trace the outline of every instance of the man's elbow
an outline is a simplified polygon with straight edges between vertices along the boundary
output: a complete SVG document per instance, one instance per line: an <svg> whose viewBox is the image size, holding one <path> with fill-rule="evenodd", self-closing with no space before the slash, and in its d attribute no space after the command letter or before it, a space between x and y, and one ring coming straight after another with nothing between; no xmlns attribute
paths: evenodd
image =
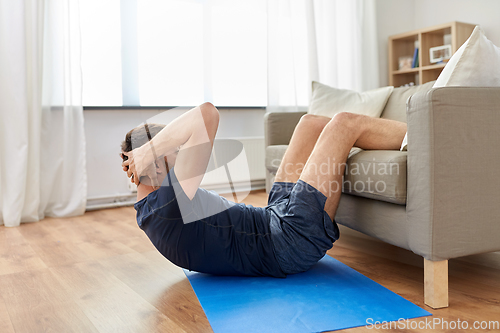
<svg viewBox="0 0 500 333"><path fill-rule="evenodd" d="M206 102L199 106L204 119L204 121L207 127L216 128L218 127L219 121L219 112L215 106L211 103L210 102Z"/></svg>
<svg viewBox="0 0 500 333"><path fill-rule="evenodd" d="M200 107L203 113L212 116L217 116L218 118L219 112L215 106L211 103L210 102L206 102L200 105Z"/></svg>

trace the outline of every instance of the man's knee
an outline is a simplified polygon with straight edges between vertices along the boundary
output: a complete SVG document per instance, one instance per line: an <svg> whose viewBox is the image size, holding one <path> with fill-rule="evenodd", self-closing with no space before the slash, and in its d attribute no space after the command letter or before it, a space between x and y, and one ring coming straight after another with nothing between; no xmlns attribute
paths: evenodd
<svg viewBox="0 0 500 333"><path fill-rule="evenodd" d="M363 120L366 116L364 115L354 113L350 112L340 112L336 114L335 114L333 118L331 119L345 124L357 123Z"/></svg>
<svg viewBox="0 0 500 333"><path fill-rule="evenodd" d="M361 130L367 116L353 113L349 112L340 112L335 114L329 123L328 126L332 128L340 128L344 130L353 131Z"/></svg>
<svg viewBox="0 0 500 333"><path fill-rule="evenodd" d="M308 131L321 132L328 122L329 118L321 116L309 114L306 114L301 117L298 126L305 127Z"/></svg>

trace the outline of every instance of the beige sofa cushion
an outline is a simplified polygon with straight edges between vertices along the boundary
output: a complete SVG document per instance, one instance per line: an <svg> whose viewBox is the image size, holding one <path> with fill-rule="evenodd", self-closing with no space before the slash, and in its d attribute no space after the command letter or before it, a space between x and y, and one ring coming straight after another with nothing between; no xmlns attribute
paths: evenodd
<svg viewBox="0 0 500 333"><path fill-rule="evenodd" d="M402 205L406 205L406 165L407 153L395 150L386 151L382 150L376 150L364 151L359 148L352 148L347 161L346 173L344 179L343 192L353 195ZM277 172L279 165L288 146L286 145L276 145L266 147L266 168L273 176Z"/></svg>
<svg viewBox="0 0 500 333"><path fill-rule="evenodd" d="M406 205L407 152L392 150L365 150L353 155L348 159L344 179L344 184L343 193L379 200L402 205Z"/></svg>
<svg viewBox="0 0 500 333"><path fill-rule="evenodd" d="M275 175L278 169L282 159L288 146L289 145L274 145L266 147L266 156L265 165L267 170L273 175ZM349 158L359 152L363 150L356 147L352 147L348 156Z"/></svg>
<svg viewBox="0 0 500 333"><path fill-rule="evenodd" d="M406 87L399 87L394 89L381 115L381 118L394 120L403 122L407 123L406 116L406 103L409 97L418 92L423 91L427 91L431 89L436 81L432 81L421 85Z"/></svg>
<svg viewBox="0 0 500 333"><path fill-rule="evenodd" d="M420 91L427 91L431 89L436 81L432 81L426 83L422 85L406 87L399 87L394 89L390 97L382 114L381 113L381 118L394 120L398 121L407 122L406 117L406 103L409 97ZM406 151L407 141L407 135L405 134L400 150Z"/></svg>
<svg viewBox="0 0 500 333"><path fill-rule="evenodd" d="M275 175L279 167L281 161L288 146L289 145L274 145L266 147L266 154L265 165L268 171L273 175Z"/></svg>
<svg viewBox="0 0 500 333"><path fill-rule="evenodd" d="M331 118L336 114L340 112L348 112L366 115L378 118L382 112L394 87L390 86L380 88L360 93L352 90L334 88L314 81L312 83L312 94L310 104L307 113Z"/></svg>

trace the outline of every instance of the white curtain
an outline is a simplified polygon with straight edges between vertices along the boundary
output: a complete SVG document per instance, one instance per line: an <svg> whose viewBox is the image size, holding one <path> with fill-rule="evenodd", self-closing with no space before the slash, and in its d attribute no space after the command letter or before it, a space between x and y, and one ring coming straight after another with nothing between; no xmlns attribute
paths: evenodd
<svg viewBox="0 0 500 333"><path fill-rule="evenodd" d="M374 0L268 0L268 110L305 110L309 102L311 91L311 81L317 81L337 88L364 91L378 87L379 78L375 4Z"/></svg>
<svg viewBox="0 0 500 333"><path fill-rule="evenodd" d="M85 144L81 98L80 40L78 2L71 0L0 0L0 190L0 224L16 226L23 222L37 221L47 216L61 217L84 214L86 202L86 183Z"/></svg>

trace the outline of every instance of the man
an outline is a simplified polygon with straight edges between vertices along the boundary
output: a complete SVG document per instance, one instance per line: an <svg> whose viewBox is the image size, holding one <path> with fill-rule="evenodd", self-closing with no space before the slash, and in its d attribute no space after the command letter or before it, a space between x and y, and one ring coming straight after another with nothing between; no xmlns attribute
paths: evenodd
<svg viewBox="0 0 500 333"><path fill-rule="evenodd" d="M138 223L158 250L173 263L187 269L211 274L285 277L286 275L305 271L322 258L339 236L339 231L334 219L341 193L342 178L348 153L353 146L365 149L399 149L406 131L406 123L343 112L339 113L332 118L310 115L303 116L295 130L277 173L273 187L269 193L268 207L260 208L232 203L214 193L199 188L208 163L219 120L218 110L211 103L206 103L185 113L166 126L158 128L151 132L147 126L139 127L129 132L122 146L123 169L138 186L138 201L135 205ZM329 163L329 173L322 174L318 166ZM131 144L135 132L138 139L136 145Z"/></svg>

